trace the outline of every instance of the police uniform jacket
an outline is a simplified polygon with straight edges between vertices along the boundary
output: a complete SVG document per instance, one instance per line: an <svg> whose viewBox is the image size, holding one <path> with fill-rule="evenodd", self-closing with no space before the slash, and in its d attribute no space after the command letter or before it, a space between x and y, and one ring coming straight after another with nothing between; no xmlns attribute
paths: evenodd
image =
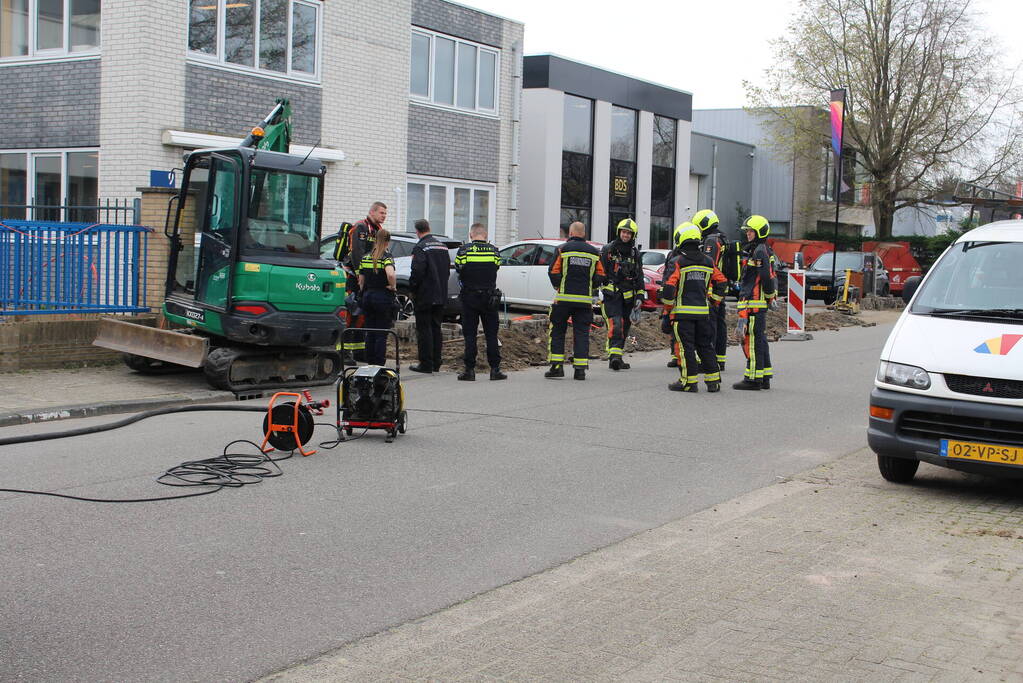
<svg viewBox="0 0 1023 683"><path fill-rule="evenodd" d="M581 237L570 237L565 243L558 247L555 257L548 268L548 274L555 291L554 303L570 303L591 305L595 290L604 280L606 274L600 259L600 252Z"/></svg>
<svg viewBox="0 0 1023 683"><path fill-rule="evenodd" d="M500 257L495 246L483 240L475 240L469 243L464 244L458 249L455 259L455 268L458 273L463 292L482 293L491 294L496 288L497 273L500 266Z"/></svg>
<svg viewBox="0 0 1023 683"><path fill-rule="evenodd" d="M447 297L450 257L447 247L430 233L422 237L413 249L409 287L412 292L416 306L439 305L445 304Z"/></svg>

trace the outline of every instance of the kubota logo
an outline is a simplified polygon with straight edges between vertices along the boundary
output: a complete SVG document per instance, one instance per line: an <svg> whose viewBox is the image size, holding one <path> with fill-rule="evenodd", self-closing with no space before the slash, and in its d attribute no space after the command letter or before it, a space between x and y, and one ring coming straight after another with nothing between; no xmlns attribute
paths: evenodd
<svg viewBox="0 0 1023 683"><path fill-rule="evenodd" d="M1004 334L998 337L987 340L975 348L974 351L981 354L1006 355L1013 349L1023 336L1018 334Z"/></svg>

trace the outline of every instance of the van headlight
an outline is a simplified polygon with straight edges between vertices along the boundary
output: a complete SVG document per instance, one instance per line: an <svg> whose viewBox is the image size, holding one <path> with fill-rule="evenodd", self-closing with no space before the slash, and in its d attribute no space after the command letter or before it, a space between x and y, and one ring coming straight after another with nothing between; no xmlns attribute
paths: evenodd
<svg viewBox="0 0 1023 683"><path fill-rule="evenodd" d="M921 390L927 390L931 385L931 381L928 373L923 369L915 366L885 361L881 361L877 373L877 378L879 382Z"/></svg>

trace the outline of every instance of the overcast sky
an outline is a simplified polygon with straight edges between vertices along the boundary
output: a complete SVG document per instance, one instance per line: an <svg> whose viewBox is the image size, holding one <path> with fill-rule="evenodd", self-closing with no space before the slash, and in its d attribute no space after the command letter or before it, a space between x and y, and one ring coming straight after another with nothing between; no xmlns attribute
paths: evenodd
<svg viewBox="0 0 1023 683"><path fill-rule="evenodd" d="M741 107L746 104L742 80L757 81L772 59L767 40L783 35L797 0L620 0L614 3L577 0L459 0L463 4L525 23L525 54L553 53L578 61L693 93L695 108ZM984 22L1004 47L1010 64L1023 62L1023 3L1019 0L974 0L974 5L985 14Z"/></svg>

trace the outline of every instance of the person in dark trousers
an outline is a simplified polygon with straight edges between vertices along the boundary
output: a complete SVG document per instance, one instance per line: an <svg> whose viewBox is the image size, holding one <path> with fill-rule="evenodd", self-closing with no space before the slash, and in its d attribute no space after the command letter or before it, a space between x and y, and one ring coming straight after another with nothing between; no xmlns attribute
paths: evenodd
<svg viewBox="0 0 1023 683"><path fill-rule="evenodd" d="M376 234L372 249L363 257L358 270L358 284L361 298L360 302L367 328L389 329L393 326L397 311L395 270L393 258L388 250L390 235L386 229L379 229ZM366 332L366 363L373 365L384 365L386 361L387 334L381 332Z"/></svg>
<svg viewBox="0 0 1023 683"><path fill-rule="evenodd" d="M694 225L687 221L679 224L673 231L672 240L673 248L666 257L665 263L663 267L659 285L663 286L667 278L673 270L673 262L681 256L680 236L689 228ZM661 316L661 331L670 338L670 359L666 365L670 368L679 368L679 350L675 340L671 316L671 304L664 304Z"/></svg>
<svg viewBox="0 0 1023 683"><path fill-rule="evenodd" d="M720 391L720 377L713 349L713 332L710 319L710 309L722 301L728 281L702 251L701 231L692 224L679 235L680 255L670 263L671 270L666 275L661 294L662 303L671 304L671 314L680 379L668 386L670 390L691 393L698 393L698 379L702 371L708 392Z"/></svg>
<svg viewBox="0 0 1023 683"><path fill-rule="evenodd" d="M365 219L357 222L353 225L342 224L348 228L338 233L339 242L335 254L336 259L340 262L346 273L347 290L351 327L358 328L365 326L365 322L362 316L353 315L360 308L359 301L360 293L357 276L363 257L372 250L376 235L387 218L387 206L382 202L377 201L372 204ZM347 335L343 348L346 365L353 365L355 360L364 359L365 341L361 333Z"/></svg>
<svg viewBox="0 0 1023 683"><path fill-rule="evenodd" d="M487 241L487 230L482 223L474 223L470 228L469 234L471 241L459 248L455 258L455 267L460 279L460 298L462 306L461 320L464 343L464 371L456 376L459 381L475 381L475 369L478 352L477 331L481 321L486 341L491 380L507 380L507 375L500 370L501 357L498 339L500 293L496 286L497 273L500 266L500 257L495 246Z"/></svg>
<svg viewBox="0 0 1023 683"><path fill-rule="evenodd" d="M626 218L617 224L618 237L600 250L600 260L607 277L600 288L601 310L607 329L607 351L609 359L609 368L614 371L630 369L630 365L622 359L624 344L630 330L632 309L642 302L644 295L644 284L641 260L635 239L638 229L634 220Z"/></svg>
<svg viewBox="0 0 1023 683"><path fill-rule="evenodd" d="M451 264L448 248L431 234L429 222L420 218L414 225L419 241L413 249L409 286L412 296L417 335L418 355L419 363L410 365L410 370L423 373L439 372L442 360L442 345L441 326Z"/></svg>
<svg viewBox="0 0 1023 683"><path fill-rule="evenodd" d="M691 221L701 230L703 240L702 245L703 251L711 260L715 268L723 273L723 265L722 260L725 255L726 237L719 231L719 219L712 210L706 209L695 213ZM726 305L711 306L710 319L713 336L713 344L719 371L725 370L728 332L726 318Z"/></svg>
<svg viewBox="0 0 1023 683"><path fill-rule="evenodd" d="M545 373L546 378L564 378L564 349L568 320L572 318L574 343L573 354L574 380L585 380L589 354L589 332L593 317L593 300L596 289L604 281L605 273L601 263L599 251L585 240L585 225L577 221L569 225L569 239L559 247L552 262L548 268L548 274L556 293L549 313L549 357L550 367Z"/></svg>
<svg viewBox="0 0 1023 683"><path fill-rule="evenodd" d="M766 243L770 230L769 222L763 216L753 215L746 220L742 227L749 243L744 248L738 305L739 324L738 329L747 361L743 380L733 384L733 390L753 390L770 389L773 372L766 333L767 309L776 306L777 286L772 266L771 252Z"/></svg>

